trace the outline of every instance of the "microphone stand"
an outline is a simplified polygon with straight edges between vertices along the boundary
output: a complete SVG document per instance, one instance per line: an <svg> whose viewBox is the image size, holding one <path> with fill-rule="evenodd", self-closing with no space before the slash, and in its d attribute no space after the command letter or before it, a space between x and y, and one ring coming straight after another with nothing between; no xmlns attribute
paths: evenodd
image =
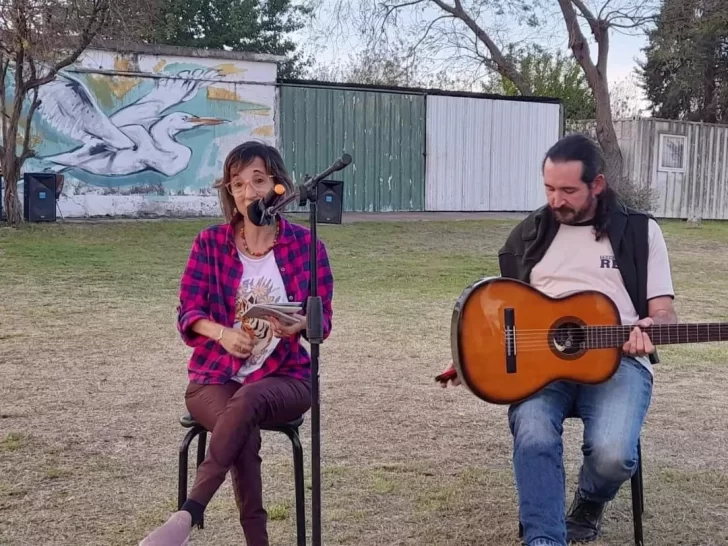
<svg viewBox="0 0 728 546"><path fill-rule="evenodd" d="M321 538L320 443L320 409L319 366L320 346L323 342L323 320L322 299L318 294L317 207L318 191L317 184L332 173L343 169L353 160L349 154L344 154L325 171L313 177L305 175L304 180L291 195L268 208L265 215L271 218L288 204L297 198L299 206L304 207L308 201L309 207L309 219L311 236L310 253L310 282L306 310L307 320L306 335L311 347L312 390L311 416L312 460L312 546L321 546Z"/></svg>

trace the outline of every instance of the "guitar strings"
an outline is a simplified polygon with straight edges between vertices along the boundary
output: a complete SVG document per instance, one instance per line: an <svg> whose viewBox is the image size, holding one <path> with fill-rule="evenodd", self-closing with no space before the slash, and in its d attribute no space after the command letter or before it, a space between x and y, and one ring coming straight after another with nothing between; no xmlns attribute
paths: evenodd
<svg viewBox="0 0 728 546"><path fill-rule="evenodd" d="M681 331L689 331L693 329L700 332L700 329L707 329L711 328L716 329L724 328L728 329L728 324L718 323L707 323L699 326L680 324L667 324L659 325L659 329L653 326L647 327L639 327L644 331L650 331L653 329L658 332L663 331L668 331L672 328L681 329ZM591 326L575 328L571 330L580 331L601 332L606 333L615 332L628 331L637 327L636 325L624 325L622 326ZM515 332L549 332L560 331L560 328L538 328L534 329L524 328L516 328ZM568 331L570 329L563 329Z"/></svg>
<svg viewBox="0 0 728 546"><path fill-rule="evenodd" d="M726 327L715 325L716 326L698 328L662 329L653 331L644 327L640 329L645 333L660 336L707 334L722 334L725 327L725 333L728 333L728 324ZM599 327L594 327L586 329L575 329L574 331L579 334L584 333L591 336L603 336L629 334L635 327L631 326L627 327L617 327L614 329L604 330ZM551 329L516 329L516 336L527 335L536 335L551 334L565 330Z"/></svg>

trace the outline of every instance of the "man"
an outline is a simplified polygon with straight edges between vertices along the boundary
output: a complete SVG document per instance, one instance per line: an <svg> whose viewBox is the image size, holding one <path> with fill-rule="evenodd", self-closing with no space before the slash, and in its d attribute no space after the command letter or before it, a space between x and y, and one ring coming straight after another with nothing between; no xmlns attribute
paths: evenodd
<svg viewBox="0 0 728 546"><path fill-rule="evenodd" d="M516 226L499 252L501 276L519 279L554 297L573 290L596 289L610 296L619 308L623 324L638 324L623 348L623 357L617 372L607 381L595 386L562 381L551 384L530 398L509 407L509 425L513 438L513 463L519 498L519 516L523 529L523 542L528 546L564 546L568 542L590 542L597 539L605 504L614 498L620 486L632 476L637 466L637 443L651 399L655 347L639 326L677 322L670 268L665 242L658 224L648 215L625 207L606 183L602 153L594 141L582 135L570 135L557 142L547 153L542 166L547 203ZM569 511L565 516L565 480L562 456L562 427L565 417L579 416L584 424L583 461L579 475L579 484Z"/></svg>

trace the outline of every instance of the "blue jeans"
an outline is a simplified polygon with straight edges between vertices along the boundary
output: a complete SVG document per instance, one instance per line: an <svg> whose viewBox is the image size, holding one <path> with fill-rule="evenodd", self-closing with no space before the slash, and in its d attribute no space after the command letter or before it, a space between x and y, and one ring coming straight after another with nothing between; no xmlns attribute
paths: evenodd
<svg viewBox="0 0 728 546"><path fill-rule="evenodd" d="M631 478L637 467L637 444L651 399L652 389L652 376L644 366L632 358L625 357L614 375L604 383L596 385L583 385L564 381L551 384L532 397L509 408L509 424L513 437L513 464L519 499L519 516L524 532L522 539L527 546L566 546L565 503L565 473L563 463L562 431L565 417L579 416L584 422L583 452L584 459L579 475L579 489L583 497L591 501L606 502L612 500L623 483Z"/></svg>

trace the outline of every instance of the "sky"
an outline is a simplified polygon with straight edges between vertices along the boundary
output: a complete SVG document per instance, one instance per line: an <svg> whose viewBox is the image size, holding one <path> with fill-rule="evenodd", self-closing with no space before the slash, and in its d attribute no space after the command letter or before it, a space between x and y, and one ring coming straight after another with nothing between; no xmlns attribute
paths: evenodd
<svg viewBox="0 0 728 546"><path fill-rule="evenodd" d="M339 61L346 61L349 55L355 54L361 47L361 43L353 31L344 36L339 35L334 37L323 32L323 27L335 0L319 0L318 22L314 27L308 28L299 33L298 40L305 45L306 50L315 52L316 61L321 64ZM610 82L614 83L633 75L634 70L637 66L636 59L643 59L643 54L641 50L647 43L644 34L632 35L617 33L613 31L611 35L608 68ZM561 15L557 13L554 23L554 34L548 41L551 46L560 49L566 53L570 53L566 41L567 35ZM593 9L601 4L603 0L587 0ZM593 58L596 54L596 44L590 44ZM588 29L583 28L585 35L589 36ZM437 7L432 13L440 14Z"/></svg>
<svg viewBox="0 0 728 546"><path fill-rule="evenodd" d="M637 66L634 58L644 60L644 56L641 50L647 43L645 36L632 36L616 35L612 40L609 59L609 68L610 78L621 79L630 75Z"/></svg>

